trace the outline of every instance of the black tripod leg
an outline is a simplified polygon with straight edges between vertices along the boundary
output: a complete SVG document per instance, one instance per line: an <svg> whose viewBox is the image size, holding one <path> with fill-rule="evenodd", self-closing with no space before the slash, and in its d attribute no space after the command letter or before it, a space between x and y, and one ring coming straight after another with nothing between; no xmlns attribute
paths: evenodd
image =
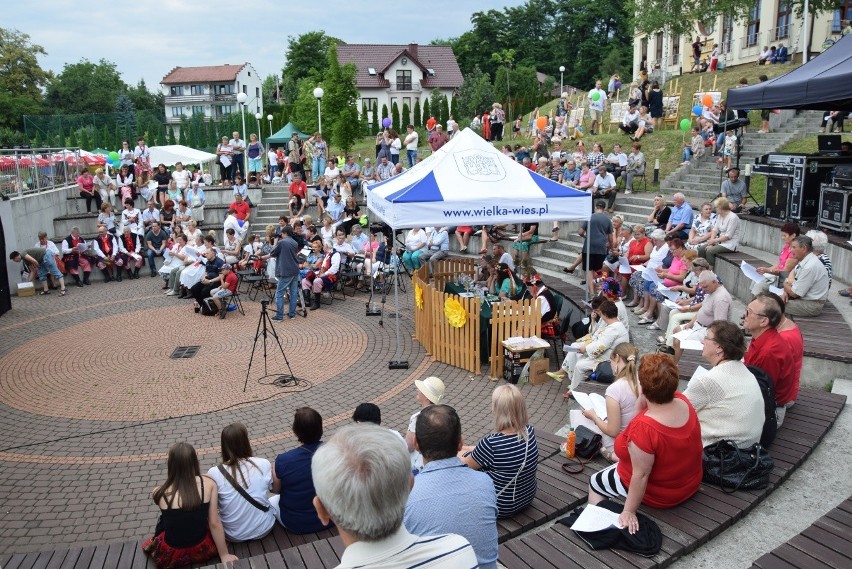
<svg viewBox="0 0 852 569"><path fill-rule="evenodd" d="M293 373L287 357L285 353L279 337L277 334L267 313L263 312L261 317L264 319L264 332L266 332L266 322L269 321L269 329L271 336L275 339L286 365L288 373L294 383L298 383ZM264 359L266 362L266 337L264 334Z"/></svg>
<svg viewBox="0 0 852 569"><path fill-rule="evenodd" d="M245 393L247 389L247 385L250 374L258 339L261 333L261 325L266 323L263 321L263 317L265 310L262 306L261 314L261 318L259 319L255 337L250 358L248 365L247 372L245 380L243 392ZM264 343L265 346L265 340Z"/></svg>

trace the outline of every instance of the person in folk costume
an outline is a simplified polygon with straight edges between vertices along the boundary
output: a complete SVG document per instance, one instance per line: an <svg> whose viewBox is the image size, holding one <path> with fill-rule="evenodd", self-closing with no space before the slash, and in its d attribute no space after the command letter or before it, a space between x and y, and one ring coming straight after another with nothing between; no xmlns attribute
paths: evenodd
<svg viewBox="0 0 852 569"><path fill-rule="evenodd" d="M119 255L126 270L129 279L138 279L140 269L144 262L144 258L141 254L142 248L142 243L139 235L132 231L130 226L125 226L124 231L120 238L118 243L119 249Z"/></svg>
<svg viewBox="0 0 852 569"><path fill-rule="evenodd" d="M121 269L123 262L119 255L119 246L116 237L112 234L108 232L105 225L98 225L98 235L93 242L93 249L98 260L97 265L103 274L106 282L110 282L114 280L122 282ZM112 274L115 269L115 275Z"/></svg>
<svg viewBox="0 0 852 569"><path fill-rule="evenodd" d="M82 287L90 284L91 263L89 261L88 254L82 254L78 248L81 245L86 245L85 241L80 235L79 228L73 227L70 234L62 241L61 250L65 267L72 276L77 286ZM81 269L83 272L83 278L81 281L80 274Z"/></svg>
<svg viewBox="0 0 852 569"><path fill-rule="evenodd" d="M556 309L557 307L554 295L544 284L540 275L536 274L530 277L526 277L524 281L528 288L529 292L538 303L541 311L541 318L542 326L541 330L542 336L557 336L559 333L559 315Z"/></svg>
<svg viewBox="0 0 852 569"><path fill-rule="evenodd" d="M134 150L135 168L137 176L140 180L143 179L143 172L145 175L144 179L146 184L147 181L153 174L150 161L150 153L148 148L145 143L144 137L140 137L137 141L137 145Z"/></svg>

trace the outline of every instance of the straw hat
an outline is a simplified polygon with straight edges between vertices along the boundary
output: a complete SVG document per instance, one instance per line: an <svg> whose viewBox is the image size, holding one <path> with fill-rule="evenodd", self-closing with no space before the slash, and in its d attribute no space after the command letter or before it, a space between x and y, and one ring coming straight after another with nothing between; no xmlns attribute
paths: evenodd
<svg viewBox="0 0 852 569"><path fill-rule="evenodd" d="M444 396L445 388L443 381L439 378L431 375L423 380L415 380L415 385L428 400L434 404L439 404L443 397Z"/></svg>

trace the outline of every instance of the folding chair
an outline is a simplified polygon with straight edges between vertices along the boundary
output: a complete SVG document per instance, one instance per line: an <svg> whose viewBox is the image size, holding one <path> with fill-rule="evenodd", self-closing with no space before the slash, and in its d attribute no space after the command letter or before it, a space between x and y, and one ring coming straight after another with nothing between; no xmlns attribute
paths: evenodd
<svg viewBox="0 0 852 569"><path fill-rule="evenodd" d="M228 299L228 303L226 307L226 313L232 311L237 311L245 317L245 311L241 299L241 294L238 287Z"/></svg>
<svg viewBox="0 0 852 569"><path fill-rule="evenodd" d="M354 298L359 278L363 277L363 272L357 269L355 260L351 260L347 259L345 264L341 264L339 275L339 279L342 283L341 287L344 297L346 296L346 288L348 287L352 289L352 295ZM359 262L363 263L363 259Z"/></svg>

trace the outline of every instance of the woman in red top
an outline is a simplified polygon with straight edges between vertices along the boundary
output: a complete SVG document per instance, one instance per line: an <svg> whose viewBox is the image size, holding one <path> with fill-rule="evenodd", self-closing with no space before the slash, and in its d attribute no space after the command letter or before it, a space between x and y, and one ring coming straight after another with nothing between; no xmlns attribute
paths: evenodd
<svg viewBox="0 0 852 569"><path fill-rule="evenodd" d="M652 240L646 236L644 225L640 224L633 225L633 234L634 238L629 247L627 255L630 265L641 265L649 260L653 244ZM639 293L634 291L633 301L625 306L631 308L638 305L639 297ZM627 295L627 291L631 288L630 284L630 280L626 279L622 284L625 298ZM635 269L631 269L631 275L637 272Z"/></svg>
<svg viewBox="0 0 852 569"><path fill-rule="evenodd" d="M639 367L639 381L642 390L636 407L641 410L615 440L614 450L619 462L591 476L588 503L594 505L606 498L626 497L623 510L619 517L619 524L633 534L638 530L637 510L642 503L655 508L672 508L689 499L699 488L702 478L702 445L700 425L694 408L682 394L676 392L679 381L678 367L669 355L656 353L644 356Z"/></svg>

